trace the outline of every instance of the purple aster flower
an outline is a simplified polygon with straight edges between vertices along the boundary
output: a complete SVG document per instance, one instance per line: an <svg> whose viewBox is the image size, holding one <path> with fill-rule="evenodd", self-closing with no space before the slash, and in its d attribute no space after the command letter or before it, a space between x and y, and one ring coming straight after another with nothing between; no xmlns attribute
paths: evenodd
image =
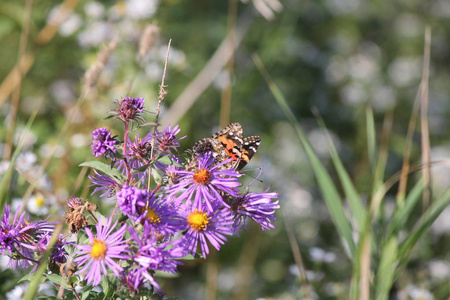
<svg viewBox="0 0 450 300"><path fill-rule="evenodd" d="M112 197L119 189L120 191L120 184L113 179L106 175L102 175L98 173L98 172L94 170L95 175L94 176L90 175L87 177L91 180L91 184L88 186L96 186L91 194L92 195L97 192L101 191L105 191L99 196L102 197Z"/></svg>
<svg viewBox="0 0 450 300"><path fill-rule="evenodd" d="M214 165L214 158L209 152L198 156L198 165L197 169L193 171L178 170L170 165L167 170L179 176L177 183L168 187L169 195L174 196L182 192L176 199L178 201L185 199L189 201L194 195L194 207L201 208L205 202L208 211L213 213L213 204L219 202L223 205L229 207L227 203L222 199L221 193L226 193L232 196L237 196L236 188L242 184L237 179L242 175L231 169L223 170L219 170L219 167L227 161L220 164Z"/></svg>
<svg viewBox="0 0 450 300"><path fill-rule="evenodd" d="M119 206L123 213L127 216L134 222L138 222L142 224L146 233L150 235L165 235L172 234L181 229L180 219L173 203L164 198L164 201L155 197L152 191L149 191L135 187L124 186L117 194L117 199Z"/></svg>
<svg viewBox="0 0 450 300"><path fill-rule="evenodd" d="M145 166L148 165L151 159L152 143L152 136L149 132L144 138L140 138L138 133L136 136L134 142L129 139L128 138L126 154L128 162L129 168L136 170L140 169ZM134 172L131 177L136 181L142 180L148 178L148 172ZM126 169L125 164L123 160L118 160L115 166L116 168L126 175Z"/></svg>
<svg viewBox="0 0 450 300"><path fill-rule="evenodd" d="M147 163L151 155L152 141L152 134L148 133L144 138L140 138L138 132L133 143L129 139L127 145L128 143L127 157L131 160L136 160L142 162Z"/></svg>
<svg viewBox="0 0 450 300"><path fill-rule="evenodd" d="M145 206L148 200L149 195L146 189L140 189L136 187L124 185L120 191L116 193L117 198L117 202L123 214L129 217L134 221L140 214L140 208Z"/></svg>
<svg viewBox="0 0 450 300"><path fill-rule="evenodd" d="M98 157L102 155L109 156L113 157L113 155L116 151L115 145L119 142L115 138L111 136L111 132L107 128L103 127L95 130L92 133L93 140L91 146L94 156Z"/></svg>
<svg viewBox="0 0 450 300"><path fill-rule="evenodd" d="M106 276L108 273L107 266L117 277L123 269L114 259L126 259L130 256L128 254L127 244L128 240L124 240L124 235L126 231L126 226L125 224L119 229L115 231L114 230L118 222L116 221L111 227L112 217L104 219L100 219L96 226L97 233L95 237L90 229L86 227L85 229L90 241L88 245L76 245L81 251L77 252L78 256L74 260L82 268L76 273L83 273L87 272L86 278L88 284L98 285L101 281L102 275Z"/></svg>
<svg viewBox="0 0 450 300"><path fill-rule="evenodd" d="M219 250L221 245L227 240L224 235L232 235L233 231L232 227L233 223L233 216L230 210L225 208L220 209L218 203L214 203L212 207L213 211L209 211L206 205L199 207L187 204L186 209L182 214L184 218L185 225L188 230L180 241L180 245L186 248L189 253L195 254L199 242L200 244L201 252L204 258L209 252L207 241L209 241L213 247Z"/></svg>
<svg viewBox="0 0 450 300"><path fill-rule="evenodd" d="M20 214L20 207L18 207L11 224L9 218L10 212L10 208L7 204L0 225L0 253L3 255L8 255L19 261L10 261L10 266L14 268L18 266L25 268L34 263L37 263L34 256L34 252L39 249L38 241L42 235L53 230L54 228L54 224L46 222L46 220L42 220L37 222L29 222L28 217L24 211Z"/></svg>
<svg viewBox="0 0 450 300"><path fill-rule="evenodd" d="M138 202L139 217L133 221L138 222L144 225L144 230L147 234L168 236L167 235L173 234L177 231L182 229L182 224L179 217L175 206L165 199L156 199L155 196L148 193L147 201L143 207Z"/></svg>
<svg viewBox="0 0 450 300"><path fill-rule="evenodd" d="M170 153L171 149L175 149L179 147L180 146L179 141L180 140L186 137L186 136L181 137L176 139L176 135L180 132L178 125L174 126L172 129L170 124L168 126L165 130L161 132L157 132L155 136L155 141L156 141L155 145L161 152Z"/></svg>
<svg viewBox="0 0 450 300"><path fill-rule="evenodd" d="M242 228L246 228L246 218L249 217L261 225L262 230L272 229L276 227L271 223L276 220L277 220L274 214L279 207L278 200L272 202L272 199L278 198L277 192L268 192L269 188L265 192L259 193L247 193L243 195L240 195L236 198L232 198L230 203L233 211L236 213L234 227L237 231Z"/></svg>
<svg viewBox="0 0 450 300"><path fill-rule="evenodd" d="M56 242L53 246L53 249L50 258L51 263L61 263L59 264L65 263L67 259L67 255L68 255L64 248L66 246L64 245L73 244L73 242L67 243L62 234L60 234ZM40 236L38 242L38 246L39 250L43 253L47 250L49 244L53 233L47 232Z"/></svg>
<svg viewBox="0 0 450 300"><path fill-rule="evenodd" d="M144 98L137 98L127 97L115 102L118 107L115 111L116 117L120 119L124 122L132 121L137 119L139 120L143 120L139 114L143 112L147 112L143 109L144 107L144 102L145 102Z"/></svg>
<svg viewBox="0 0 450 300"><path fill-rule="evenodd" d="M135 292L139 291L141 287L144 283L146 279L142 274L142 270L136 267L129 267L124 270L124 272L121 272L120 280L123 285L127 287L129 291L134 292Z"/></svg>
<svg viewBox="0 0 450 300"><path fill-rule="evenodd" d="M184 257L186 254L185 249L181 247L178 243L159 243L155 236L150 237L144 234L141 238L133 227L129 227L129 231L132 238L136 243L137 249L136 253L133 257L133 262L137 263L132 273L133 277L128 278L134 282L134 290L138 289L140 284L147 280L161 292L160 287L154 279L152 275L154 271L159 271L175 273L178 265L183 263L177 259Z"/></svg>

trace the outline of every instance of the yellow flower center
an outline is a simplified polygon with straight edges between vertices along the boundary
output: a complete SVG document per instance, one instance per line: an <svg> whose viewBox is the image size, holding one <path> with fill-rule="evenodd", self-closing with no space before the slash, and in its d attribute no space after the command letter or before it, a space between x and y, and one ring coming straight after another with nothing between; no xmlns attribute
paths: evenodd
<svg viewBox="0 0 450 300"><path fill-rule="evenodd" d="M203 212L200 210L196 209L195 211L190 213L187 219L188 223L191 227L193 229L197 231L204 231L208 225L210 217L208 217L208 213L207 212Z"/></svg>
<svg viewBox="0 0 450 300"><path fill-rule="evenodd" d="M193 178L194 181L199 184L203 184L203 185L209 182L210 178L210 173L208 170L204 169L199 169L201 170L198 170L194 173Z"/></svg>
<svg viewBox="0 0 450 300"><path fill-rule="evenodd" d="M161 220L161 216L160 216L156 213L154 209L148 208L146 210L146 219L151 223L159 223Z"/></svg>
<svg viewBox="0 0 450 300"><path fill-rule="evenodd" d="M91 257L97 260L103 259L105 256L108 248L105 242L102 241L95 238L92 247L92 249L90 253Z"/></svg>
<svg viewBox="0 0 450 300"><path fill-rule="evenodd" d="M45 203L45 200L43 196L42 195L38 195L37 197L36 195L36 205L39 207L43 207Z"/></svg>

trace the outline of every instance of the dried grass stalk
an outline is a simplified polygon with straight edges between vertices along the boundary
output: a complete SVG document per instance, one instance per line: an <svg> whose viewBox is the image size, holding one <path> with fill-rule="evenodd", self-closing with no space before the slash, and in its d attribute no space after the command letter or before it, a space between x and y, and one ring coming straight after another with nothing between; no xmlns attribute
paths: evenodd
<svg viewBox="0 0 450 300"><path fill-rule="evenodd" d="M142 59L149 51L155 44L159 34L160 29L158 28L156 24L147 25L142 35L140 40L139 51L139 58Z"/></svg>
<svg viewBox="0 0 450 300"><path fill-rule="evenodd" d="M99 79L101 73L105 67L108 62L112 52L114 51L118 44L119 40L117 37L110 42L108 46L103 49L99 54L95 62L86 72L84 77L84 81L86 85L86 87L91 88L96 85Z"/></svg>

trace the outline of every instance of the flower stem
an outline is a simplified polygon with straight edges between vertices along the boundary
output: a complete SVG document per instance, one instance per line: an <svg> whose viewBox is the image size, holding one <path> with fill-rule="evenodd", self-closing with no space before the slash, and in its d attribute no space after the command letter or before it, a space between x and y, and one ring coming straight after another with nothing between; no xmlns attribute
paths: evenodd
<svg viewBox="0 0 450 300"><path fill-rule="evenodd" d="M125 126L124 139L123 148L124 162L127 172L127 180L126 184L129 185L131 178L131 172L130 167L127 160L127 145L129 133L129 122L127 121L124 122Z"/></svg>

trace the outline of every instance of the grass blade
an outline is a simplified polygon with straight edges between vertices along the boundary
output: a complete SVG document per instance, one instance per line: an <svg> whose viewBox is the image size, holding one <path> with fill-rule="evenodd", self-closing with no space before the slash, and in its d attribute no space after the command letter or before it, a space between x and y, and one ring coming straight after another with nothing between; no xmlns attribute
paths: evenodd
<svg viewBox="0 0 450 300"><path fill-rule="evenodd" d="M401 244L399 248L399 259L406 262L412 249L419 239L423 234L431 225L434 221L439 215L450 203L450 187L448 187L440 198L436 198L428 210L424 213L416 224L413 229L405 240Z"/></svg>
<svg viewBox="0 0 450 300"><path fill-rule="evenodd" d="M284 97L279 89L271 79L269 74L266 71L261 60L257 55L253 55L253 60L263 76L278 104L295 130L299 139L303 146L314 172L332 219L340 236L346 243L350 252L350 256L353 256L355 251L355 246L352 237L352 231L350 223L346 217L339 193L330 176L323 165L318 158L291 110L290 109Z"/></svg>
<svg viewBox="0 0 450 300"><path fill-rule="evenodd" d="M17 146L14 152L7 170L1 178L0 183L0 212L2 212L6 201L6 193L11 190L7 187L10 183L11 178L12 174L17 158L21 151L27 134L25 133L29 132L38 111L38 109L35 109L29 119Z"/></svg>
<svg viewBox="0 0 450 300"><path fill-rule="evenodd" d="M366 127L367 135L368 151L368 155L371 168L373 170L375 169L376 161L376 155L377 151L376 142L376 135L374 117L373 112L370 106L367 106L366 111Z"/></svg>
<svg viewBox="0 0 450 300"><path fill-rule="evenodd" d="M59 223L54 230L47 248L42 257L41 262L33 277L31 278L30 283L27 289L23 299L27 300L31 300L35 298L37 292L42 280L44 273L47 269L48 261L49 263L49 258L53 250L53 246L55 245L58 240L59 233L61 232L63 226L62 223Z"/></svg>
<svg viewBox="0 0 450 300"><path fill-rule="evenodd" d="M382 249L381 257L379 265L376 276L375 300L387 300L389 296L389 292L393 283L395 267L395 263L397 259L397 255L398 245L396 237L391 237L384 245Z"/></svg>
<svg viewBox="0 0 450 300"><path fill-rule="evenodd" d="M420 198L425 187L425 183L423 180L416 183L416 184L409 193L405 201L405 205L402 207L397 207L391 222L388 227L387 234L386 236L389 237L396 234L400 231L407 220L410 214Z"/></svg>
<svg viewBox="0 0 450 300"><path fill-rule="evenodd" d="M364 207L361 202L361 200L357 191L351 180L351 179L342 162L331 139L327 133L327 129L324 123L322 118L318 117L319 125L324 133L327 137L328 141L329 149L333 163L343 188L353 216L354 216L358 227L358 231L361 231L366 221L366 213Z"/></svg>

